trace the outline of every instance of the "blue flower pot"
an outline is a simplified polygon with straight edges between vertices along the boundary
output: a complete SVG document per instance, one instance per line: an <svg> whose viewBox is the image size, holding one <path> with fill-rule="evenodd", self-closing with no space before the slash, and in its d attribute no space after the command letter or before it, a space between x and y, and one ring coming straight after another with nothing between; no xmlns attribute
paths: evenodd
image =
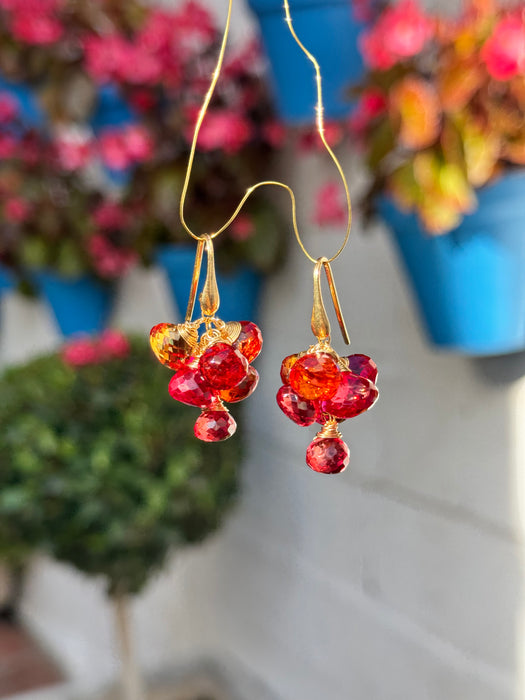
<svg viewBox="0 0 525 700"><path fill-rule="evenodd" d="M262 276L248 267L242 267L229 274L217 270L217 279L220 297L220 307L217 315L225 321L257 320L260 294L262 286ZM159 249L156 258L159 265L164 269L181 316L184 317L190 292L195 256L195 249L189 246L177 245L166 245ZM206 259L204 258L199 287L199 294L204 284L206 273ZM198 313L199 308L197 300L196 307Z"/></svg>
<svg viewBox="0 0 525 700"><path fill-rule="evenodd" d="M2 265L0 265L0 294L6 291L13 289L16 285L14 277L12 273L9 269Z"/></svg>
<svg viewBox="0 0 525 700"><path fill-rule="evenodd" d="M402 212L389 199L380 201L380 210L391 230L397 248L410 280L429 337L436 346L468 355L495 355L515 352L525 349L525 172L521 171L506 175L496 182L477 191L479 206L473 214L467 216L459 227L447 235L429 236L422 228L415 215Z"/></svg>
<svg viewBox="0 0 525 700"><path fill-rule="evenodd" d="M358 47L358 36L364 26L356 21L352 14L350 0L290 0L291 15L296 33L305 46L317 59L320 65L323 78L323 89L326 117L334 120L348 115L352 107L348 94L349 87L359 81L363 74L363 63ZM247 0L259 21L263 45L270 62L272 80L278 111L284 120L292 124L308 124L315 122L315 108L317 97L314 69L312 64L294 40L286 23L282 0Z"/></svg>
<svg viewBox="0 0 525 700"><path fill-rule="evenodd" d="M64 337L68 337L78 334L92 334L101 332L106 326L112 309L113 293L113 287L87 275L79 278L71 278L63 277L50 271L36 272L34 276L40 291L51 307L58 325Z"/></svg>

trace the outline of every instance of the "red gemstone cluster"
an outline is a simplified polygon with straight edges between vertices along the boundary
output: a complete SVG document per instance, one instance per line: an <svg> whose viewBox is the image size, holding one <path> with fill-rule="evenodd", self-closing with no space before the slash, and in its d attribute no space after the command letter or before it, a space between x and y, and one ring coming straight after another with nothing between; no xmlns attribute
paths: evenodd
<svg viewBox="0 0 525 700"><path fill-rule="evenodd" d="M376 364L366 355L356 354L341 358L329 345L318 344L307 351L288 356L282 361L281 372L282 385L277 394L277 402L283 413L300 426L309 426L316 422L324 426L308 448L306 455L307 465L316 472L334 474L342 472L349 464L350 452L338 429L338 424L369 409L379 397L375 384L378 372Z"/></svg>
<svg viewBox="0 0 525 700"><path fill-rule="evenodd" d="M199 337L200 322L189 322L177 325L164 323L154 326L150 333L150 343L154 353L161 363L176 371L169 384L170 395L179 402L203 409L195 424L194 433L197 438L206 442L224 441L235 433L237 424L223 403L236 403L245 399L255 391L259 380L258 372L250 363L260 354L263 342L261 331L256 324L248 321L224 323L218 319L207 319L205 332Z"/></svg>

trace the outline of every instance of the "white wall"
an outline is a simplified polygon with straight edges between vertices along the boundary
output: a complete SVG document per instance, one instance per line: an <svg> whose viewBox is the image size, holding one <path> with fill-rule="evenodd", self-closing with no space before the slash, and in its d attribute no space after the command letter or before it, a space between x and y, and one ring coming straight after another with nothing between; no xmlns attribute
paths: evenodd
<svg viewBox="0 0 525 700"><path fill-rule="evenodd" d="M154 669L203 655L236 658L268 683L283 700L524 700L523 495L525 384L519 377L523 360L476 361L434 353L424 343L402 278L383 230L363 233L357 221L351 247L334 268L355 351L371 354L380 365L380 403L370 412L344 425L344 433L353 453L350 469L338 478L315 475L304 466L304 452L314 430L297 428L282 415L274 402L281 358L310 344L311 266L294 247L288 267L268 285L261 322L266 346L259 365L263 383L249 403L250 454L245 467L244 499L223 532L200 549L176 556L169 571L150 586L135 608L140 653L145 668ZM100 583L88 581L64 567L41 560L34 564L23 605L26 618L80 683L93 686L112 676L116 665L110 617ZM24 303L12 296L3 303L2 353L10 360L56 342L52 324L42 306ZM146 331L155 322L173 317L160 274L134 273L126 283L116 321ZM340 232L310 232L306 212L315 186L329 167L313 156L287 172L300 193L300 208L308 240L319 255L338 246ZM359 169L346 154L345 169L351 173ZM343 349L334 329L335 348ZM354 195L361 184L351 181Z"/></svg>

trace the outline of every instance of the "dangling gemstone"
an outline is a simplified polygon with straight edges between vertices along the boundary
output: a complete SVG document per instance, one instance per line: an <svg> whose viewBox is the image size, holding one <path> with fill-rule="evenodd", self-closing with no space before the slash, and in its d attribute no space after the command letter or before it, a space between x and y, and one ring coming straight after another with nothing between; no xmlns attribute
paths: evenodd
<svg viewBox="0 0 525 700"><path fill-rule="evenodd" d="M241 321L241 332L240 334L233 344L233 347L237 349L248 361L250 363L260 354L263 344L263 339L261 331L255 323L248 321Z"/></svg>
<svg viewBox="0 0 525 700"><path fill-rule="evenodd" d="M191 352L193 346L197 343L198 335L195 330L182 327L184 326L165 323L160 323L153 327L150 332L150 344L153 351L156 356L161 363L175 370L179 368L186 358ZM189 343L188 340L192 340L193 344ZM185 338L181 333L182 329Z"/></svg>
<svg viewBox="0 0 525 700"><path fill-rule="evenodd" d="M232 436L236 432L237 425L233 417L226 410L219 410L209 409L203 411L197 419L195 424L194 431L195 436L199 439L206 442L217 442L225 440Z"/></svg>
<svg viewBox="0 0 525 700"><path fill-rule="evenodd" d="M376 382L378 374L378 369L376 364L369 356L362 354L355 354L347 357L349 369L353 374L358 375L367 379L374 383Z"/></svg>
<svg viewBox="0 0 525 700"><path fill-rule="evenodd" d="M249 365L247 359L233 347L223 342L218 342L207 349L200 358L199 365L202 374L211 387L220 390L225 390L233 388L238 384L246 377Z"/></svg>
<svg viewBox="0 0 525 700"><path fill-rule="evenodd" d="M309 445L306 455L306 464L313 470L320 473L329 474L338 474L345 470L349 463L350 457L350 452L348 447L342 439L333 437L318 437Z"/></svg>
<svg viewBox="0 0 525 700"><path fill-rule="evenodd" d="M186 364L178 370L172 378L169 384L169 392L173 399L188 405L200 407L206 407L210 405L215 398L215 393L208 385L197 367Z"/></svg>
<svg viewBox="0 0 525 700"><path fill-rule="evenodd" d="M220 394L220 398L227 403L234 403L239 402L249 397L256 390L259 380L259 375L256 369L250 366L248 370L248 373L244 379L234 387L230 389L221 391Z"/></svg>
<svg viewBox="0 0 525 700"><path fill-rule="evenodd" d="M283 359L281 366L280 374L283 384L289 384L290 372L292 368L299 358L299 352L288 356Z"/></svg>
<svg viewBox="0 0 525 700"><path fill-rule="evenodd" d="M339 385L341 378L341 372L330 354L322 353L307 354L298 359L293 366L290 372L290 384L294 391L302 397L309 400L324 399L330 398L336 391Z"/></svg>
<svg viewBox="0 0 525 700"><path fill-rule="evenodd" d="M335 393L330 399L323 401L321 405L322 411L339 419L348 419L356 416L367 410L374 404L378 397L378 391L374 384L367 379L358 376L350 372L343 372L340 385Z"/></svg>
<svg viewBox="0 0 525 700"><path fill-rule="evenodd" d="M276 398L279 406L285 415L298 425L305 427L313 424L316 416L316 407L313 402L303 398L293 391L291 387L286 385L281 387L278 392Z"/></svg>

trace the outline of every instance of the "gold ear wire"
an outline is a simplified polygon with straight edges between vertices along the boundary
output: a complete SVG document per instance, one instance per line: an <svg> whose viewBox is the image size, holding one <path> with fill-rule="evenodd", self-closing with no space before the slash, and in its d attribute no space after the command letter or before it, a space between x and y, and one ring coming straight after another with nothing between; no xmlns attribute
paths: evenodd
<svg viewBox="0 0 525 700"><path fill-rule="evenodd" d="M318 259L315 265L313 274L314 286L314 297L311 321L311 327L313 333L321 343L330 343L330 335L331 331L330 324L324 303L322 294L321 279L321 270L324 269L327 279L332 300L336 315L344 342L349 346L350 340L345 322L342 312L330 264L327 258L323 257Z"/></svg>

